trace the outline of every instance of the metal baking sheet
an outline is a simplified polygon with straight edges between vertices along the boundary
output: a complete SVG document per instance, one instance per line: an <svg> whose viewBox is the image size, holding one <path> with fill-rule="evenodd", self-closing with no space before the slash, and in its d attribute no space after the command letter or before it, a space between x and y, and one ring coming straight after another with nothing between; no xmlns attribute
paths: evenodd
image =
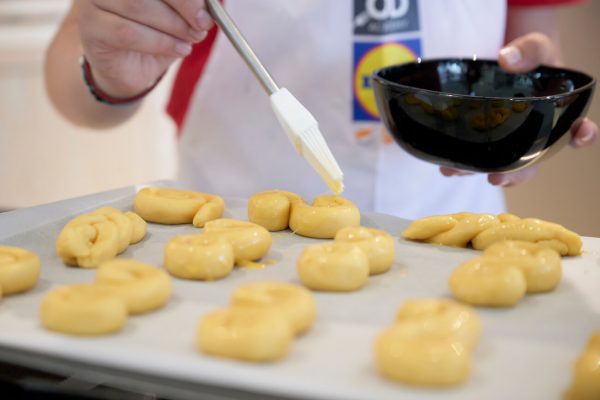
<svg viewBox="0 0 600 400"><path fill-rule="evenodd" d="M379 376L374 368L372 346L377 334L392 322L397 308L405 299L419 297L449 297L447 279L452 270L462 262L479 254L474 250L442 247L404 241L399 236L409 221L385 215L363 213L363 225L384 229L397 238L397 260L389 273L372 277L361 291L350 293L315 293L318 306L318 317L312 330L296 340L287 359L271 364L252 364L208 357L195 350L194 338L197 321L206 312L226 305L233 289L243 282L273 280L299 283L294 265L304 246L320 241L297 236L288 231L273 234L273 246L266 258L278 261L264 269L236 268L227 279L214 282L174 280L174 296L163 309L146 315L130 317L124 330L115 335L91 338L72 337L45 331L38 320L38 307L45 293L60 285L94 281L95 271L66 267L55 254L54 243L61 228L72 217L106 205L131 210L135 186L37 207L0 214L0 244L21 246L37 253L42 261L42 275L37 287L28 293L6 297L0 301L0 358L47 370L52 369L81 376L85 379L132 389L149 388L161 396L184 399L211 392L214 399L259 398L263 395L273 398L334 399L506 399L511 398L560 399L570 383L573 363L591 333L600 328L600 238L584 238L584 254L580 257L563 259L563 281L553 293L528 296L513 309L477 309L485 327L481 342L474 356L472 374L464 386L448 389L418 389L390 382ZM132 246L121 255L161 266L165 243L174 235L201 231L191 226L165 226L150 224L148 234L142 242ZM228 199L226 217L246 219L246 205L243 199Z"/></svg>

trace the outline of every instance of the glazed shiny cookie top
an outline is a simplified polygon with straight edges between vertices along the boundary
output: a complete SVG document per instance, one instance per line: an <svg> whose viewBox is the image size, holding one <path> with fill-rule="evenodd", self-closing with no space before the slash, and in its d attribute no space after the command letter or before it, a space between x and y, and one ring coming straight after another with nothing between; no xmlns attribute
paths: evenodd
<svg viewBox="0 0 600 400"><path fill-rule="evenodd" d="M416 220L401 234L406 239L457 247L465 247L469 245L478 250L482 250L497 242L507 240L516 240L536 243L553 249L563 256L573 256L580 255L582 251L582 241L579 235L558 224L534 218L521 218L512 214L501 214L496 216L491 214L477 214L465 212L447 215L432 216Z"/></svg>

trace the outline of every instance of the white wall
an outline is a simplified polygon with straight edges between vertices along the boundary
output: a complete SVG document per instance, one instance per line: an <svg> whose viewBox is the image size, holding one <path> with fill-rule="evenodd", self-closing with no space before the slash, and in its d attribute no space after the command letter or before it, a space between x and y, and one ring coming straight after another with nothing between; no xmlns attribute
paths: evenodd
<svg viewBox="0 0 600 400"><path fill-rule="evenodd" d="M90 131L72 126L55 112L45 95L42 72L43 53L69 3L65 0L1 0L0 5L0 209L25 207L151 180L173 178L176 172L174 127L163 111L171 80L166 78L146 101L142 110L133 120L118 129L107 132Z"/></svg>

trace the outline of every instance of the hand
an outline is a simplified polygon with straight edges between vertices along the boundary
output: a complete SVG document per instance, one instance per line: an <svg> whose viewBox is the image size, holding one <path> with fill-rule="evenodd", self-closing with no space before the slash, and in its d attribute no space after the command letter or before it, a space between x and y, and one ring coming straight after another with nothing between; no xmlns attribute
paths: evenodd
<svg viewBox="0 0 600 400"><path fill-rule="evenodd" d="M500 50L498 61L502 68L510 72L517 73L526 72L535 68L541 64L552 65L560 65L559 53L554 44L547 36L539 33L530 33L516 39ZM571 145L577 148L584 147L592 144L598 138L598 125L586 118L580 118L571 126ZM505 187L517 185L530 179L534 176L538 168L536 165L523 170L501 174L497 173L488 175L488 180L491 184ZM439 171L445 176L458 176L471 174L466 172L442 166Z"/></svg>
<svg viewBox="0 0 600 400"><path fill-rule="evenodd" d="M111 96L125 98L134 96L151 87L165 72L174 61L191 53L193 44L202 41L206 36L213 23L206 9L205 0L77 0L79 4L78 15L79 28L84 54L92 69L92 74L99 87Z"/></svg>

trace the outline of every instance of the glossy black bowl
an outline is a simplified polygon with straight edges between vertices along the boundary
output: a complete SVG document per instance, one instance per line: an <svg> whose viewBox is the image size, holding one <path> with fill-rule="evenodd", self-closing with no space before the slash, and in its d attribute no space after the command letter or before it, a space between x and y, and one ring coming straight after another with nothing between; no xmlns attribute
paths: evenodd
<svg viewBox="0 0 600 400"><path fill-rule="evenodd" d="M377 105L383 122L397 143L412 155L437 164L477 172L507 172L525 167L552 153L566 143L570 135L566 134L574 121L585 114L592 97L595 81L592 77L577 71L542 66L531 72L522 74L511 74L504 72L494 60L445 59L424 61L392 66L375 71L372 79Z"/></svg>

